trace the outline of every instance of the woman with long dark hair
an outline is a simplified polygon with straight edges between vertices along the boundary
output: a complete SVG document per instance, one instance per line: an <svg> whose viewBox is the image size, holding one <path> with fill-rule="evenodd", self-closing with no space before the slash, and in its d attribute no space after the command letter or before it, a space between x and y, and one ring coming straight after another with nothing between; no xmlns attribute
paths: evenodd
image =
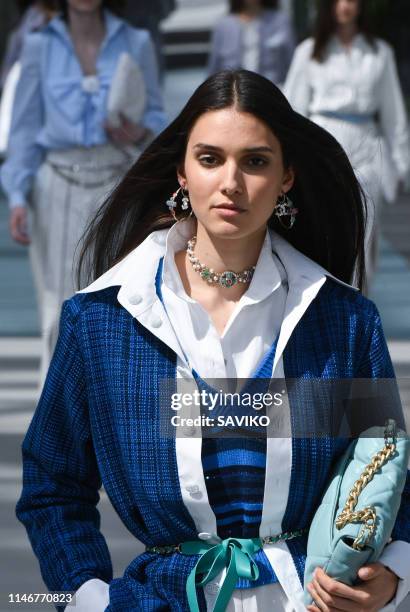
<svg viewBox="0 0 410 612"><path fill-rule="evenodd" d="M296 110L307 116L333 134L345 149L368 198L369 219L366 246L367 280L369 285L377 262L378 219L382 197L391 203L395 199L399 182L405 179L410 169L410 151L408 123L393 52L389 45L372 34L368 22L368 0L320 0L315 35L302 43L296 51L283 91Z"/></svg>
<svg viewBox="0 0 410 612"><path fill-rule="evenodd" d="M23 444L24 486L16 514L25 525L49 590L77 591L77 611L218 611L304 610L302 586L308 528L334 464L350 441L340 437L295 435L322 413L329 416L329 403L284 403L284 422L291 423L291 432L267 428L266 419L248 435L208 436L206 416L224 416L222 403L207 409L207 379L225 379L235 389L266 379L346 379L394 376L376 307L350 285L355 269L363 282L364 213L360 188L344 151L329 133L295 112L273 83L251 71L221 71L200 85L175 121L150 144L97 214L85 241L79 275L90 273L93 283L64 304L57 345L39 405ZM319 572L314 581L315 601L325 599L340 610L375 609L392 600L397 604L406 594L403 554L408 552L410 533L405 518L410 502L405 494L391 541L379 561L362 572L363 585L349 588ZM146 546L146 551L132 560L122 577L113 579L111 562L96 508L101 483L127 529ZM235 559L226 581L223 574L230 558ZM195 580L195 566L203 579ZM267 406L265 417L274 414Z"/></svg>
<svg viewBox="0 0 410 612"><path fill-rule="evenodd" d="M268 78L277 85L283 84L291 61L295 46L295 38L291 22L286 13L278 8L278 0L230 0L230 11L228 15L219 20L213 31L211 49L208 64L208 73L212 74L223 69L233 69L242 68L254 71Z"/></svg>
<svg viewBox="0 0 410 612"><path fill-rule="evenodd" d="M141 150L166 124L158 81L155 54L147 31L134 29L110 10L119 11L122 2L110 0L61 0L58 5L61 11L46 27L27 36L22 58L22 71L16 94L7 157L1 172L2 183L10 204L10 232L13 239L24 246L30 243L30 253L40 312L40 324L43 341L41 383L47 370L58 332L58 318L62 303L75 289L73 266L77 244L91 216ZM131 116L125 112L115 127L108 108L111 84L125 56L141 83L134 104L141 112L134 112L134 105L131 101ZM28 210L32 213L29 224Z"/></svg>

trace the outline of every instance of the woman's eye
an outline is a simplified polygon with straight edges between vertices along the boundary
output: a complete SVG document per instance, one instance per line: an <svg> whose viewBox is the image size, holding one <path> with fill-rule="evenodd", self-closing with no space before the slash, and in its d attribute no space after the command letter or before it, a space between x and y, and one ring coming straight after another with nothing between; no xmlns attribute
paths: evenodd
<svg viewBox="0 0 410 612"><path fill-rule="evenodd" d="M266 159L261 157L253 157L248 159L248 164L253 167L262 167L266 165L268 163Z"/></svg>
<svg viewBox="0 0 410 612"><path fill-rule="evenodd" d="M200 157L199 156L199 161L205 165L208 166L216 165L215 164L217 161L216 157L212 155L204 155Z"/></svg>
<svg viewBox="0 0 410 612"><path fill-rule="evenodd" d="M269 161L262 157L254 157L256 156L246 159L245 164L253 168L264 167ZM214 166L218 163L218 159L216 156L209 154L203 155L198 158L201 164L208 166Z"/></svg>

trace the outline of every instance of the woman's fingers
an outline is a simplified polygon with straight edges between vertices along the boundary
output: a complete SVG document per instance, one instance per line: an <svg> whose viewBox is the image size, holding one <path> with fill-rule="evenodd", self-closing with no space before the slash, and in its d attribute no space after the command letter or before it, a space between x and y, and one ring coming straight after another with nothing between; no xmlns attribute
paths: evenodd
<svg viewBox="0 0 410 612"><path fill-rule="evenodd" d="M123 141L122 133L121 128L111 126L107 124L106 124L105 128L108 136L113 143L118 144L124 144Z"/></svg>
<svg viewBox="0 0 410 612"><path fill-rule="evenodd" d="M327 592L319 585L318 581L314 579L312 583L308 585L308 589L317 607L323 612L343 611L344 612L357 612L358 608L358 604L356 602L333 595Z"/></svg>
<svg viewBox="0 0 410 612"><path fill-rule="evenodd" d="M9 222L10 233L12 238L17 242L22 245L26 245L30 244L30 238L28 234L27 225L27 212L26 207L22 206L17 206L11 210Z"/></svg>
<svg viewBox="0 0 410 612"><path fill-rule="evenodd" d="M322 589L331 595L347 599L359 604L363 604L363 594L354 587L351 587L328 576L321 568L317 568L314 573L314 578Z"/></svg>
<svg viewBox="0 0 410 612"><path fill-rule="evenodd" d="M133 143L137 143L146 137L148 130L144 126L140 124L136 124L132 122L124 115L120 114L121 119L122 123L122 129L131 139Z"/></svg>
<svg viewBox="0 0 410 612"><path fill-rule="evenodd" d="M351 587L330 577L320 568L316 568L312 581L307 587L315 603L308 607L309 612L332 612L340 611L347 612L359 612L380 610L393 597L397 589L398 577L380 563L374 563L362 568L359 573L361 578L366 581L355 587Z"/></svg>
<svg viewBox="0 0 410 612"><path fill-rule="evenodd" d="M121 114L121 118L122 124L118 127L114 127L109 124L105 124L106 131L110 139L115 143L119 145L125 145L136 144L145 138L147 134L147 130L144 126L135 124L129 121Z"/></svg>

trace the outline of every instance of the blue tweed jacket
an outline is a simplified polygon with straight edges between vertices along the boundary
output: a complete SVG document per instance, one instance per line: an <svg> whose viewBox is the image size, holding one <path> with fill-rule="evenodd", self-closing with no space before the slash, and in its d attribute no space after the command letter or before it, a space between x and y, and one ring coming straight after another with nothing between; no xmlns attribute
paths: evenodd
<svg viewBox="0 0 410 612"><path fill-rule="evenodd" d="M23 444L24 466L24 488L17 506L17 517L25 524L34 550L39 559L44 581L50 590L76 590L89 578L99 578L110 583L110 604L107 611L188 611L185 589L186 579L197 559L175 553L167 556L144 553L132 561L121 578L113 579L109 551L99 528L98 491L102 483L122 521L133 535L147 545L175 543L197 538L195 526L182 501L175 455L175 439L160 436L158 412L159 380L175 377L176 354L131 316L117 300L118 285L99 291L76 295L64 304L59 339L41 399ZM357 293L328 278L297 325L284 351L285 377L306 379L313 378L392 377L393 371L377 310L372 303ZM319 503L334 461L343 451L348 441L326 438L306 439L294 438L293 443L291 484L287 506L282 526L284 531L308 526ZM410 542L410 482L408 478L392 538ZM302 582L306 550L306 538L288 542L299 577ZM298 428L302 411L291 405L292 427ZM205 610L205 600L200 592L200 607Z"/></svg>

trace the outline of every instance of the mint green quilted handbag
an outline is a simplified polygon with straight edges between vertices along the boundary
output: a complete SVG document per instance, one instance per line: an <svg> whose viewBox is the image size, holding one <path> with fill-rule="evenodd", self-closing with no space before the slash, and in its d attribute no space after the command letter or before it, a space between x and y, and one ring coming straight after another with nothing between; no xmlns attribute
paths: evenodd
<svg viewBox="0 0 410 612"><path fill-rule="evenodd" d="M390 538L401 501L401 496L405 483L410 451L410 440L405 432L396 430L396 422L390 418L385 427L373 427L367 430L357 439L352 442L338 463L331 479L330 484L314 517L309 531L306 563L304 578L306 606L312 603L312 598L306 587L312 579L315 568L320 567L331 577L352 586L357 578L357 571L365 564L375 562Z"/></svg>

